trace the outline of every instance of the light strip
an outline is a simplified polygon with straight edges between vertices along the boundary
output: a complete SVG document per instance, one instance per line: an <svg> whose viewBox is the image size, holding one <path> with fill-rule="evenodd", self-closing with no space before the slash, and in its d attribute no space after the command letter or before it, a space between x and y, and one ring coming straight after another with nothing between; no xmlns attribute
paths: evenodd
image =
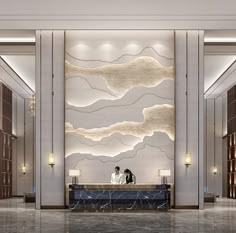
<svg viewBox="0 0 236 233"><path fill-rule="evenodd" d="M230 37L207 37L209 38L205 37L204 40L204 42L211 43L232 43L236 42L236 38Z"/></svg>
<svg viewBox="0 0 236 233"><path fill-rule="evenodd" d="M0 37L0 43L27 43L31 42L29 43L35 42L35 37Z"/></svg>

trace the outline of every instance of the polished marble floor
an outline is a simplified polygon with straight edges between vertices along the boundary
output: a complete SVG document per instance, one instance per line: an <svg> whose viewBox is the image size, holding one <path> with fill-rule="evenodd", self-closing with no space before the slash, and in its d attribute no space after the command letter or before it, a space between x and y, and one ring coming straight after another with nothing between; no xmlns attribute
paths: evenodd
<svg viewBox="0 0 236 233"><path fill-rule="evenodd" d="M218 199L216 204L210 204L206 205L204 210L173 210L169 212L147 213L142 214L140 213L81 213L71 212L68 210L43 210L39 211L34 209L34 205L30 204L24 204L22 199L11 199L7 200L0 200L0 233L81 233L94 232L98 233L115 232L131 232L142 233L147 232L164 233L193 233L202 232L227 233L236 232L236 200Z"/></svg>

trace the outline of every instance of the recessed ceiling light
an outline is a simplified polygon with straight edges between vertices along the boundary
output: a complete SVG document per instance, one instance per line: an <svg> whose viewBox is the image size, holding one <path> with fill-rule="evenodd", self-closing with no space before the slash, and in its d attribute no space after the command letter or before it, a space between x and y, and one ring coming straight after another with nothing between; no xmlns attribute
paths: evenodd
<svg viewBox="0 0 236 233"><path fill-rule="evenodd" d="M35 41L35 37L0 37L0 43L34 43Z"/></svg>
<svg viewBox="0 0 236 233"><path fill-rule="evenodd" d="M205 37L204 40L204 42L211 43L229 43L236 42L236 38L230 37L207 37L209 38Z"/></svg>

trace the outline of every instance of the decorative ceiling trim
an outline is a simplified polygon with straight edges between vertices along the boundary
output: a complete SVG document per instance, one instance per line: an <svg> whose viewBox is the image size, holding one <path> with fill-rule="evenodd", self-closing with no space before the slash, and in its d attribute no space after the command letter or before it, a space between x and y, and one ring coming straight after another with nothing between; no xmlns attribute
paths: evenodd
<svg viewBox="0 0 236 233"><path fill-rule="evenodd" d="M214 93L222 84L225 80L227 80L230 76L236 69L236 60L235 60L218 78L205 92L204 95L205 98L215 98L225 93L231 86L235 84L235 81L231 83L231 85L226 86L224 90L217 94L218 93L214 94Z"/></svg>
<svg viewBox="0 0 236 233"><path fill-rule="evenodd" d="M10 85L7 81L3 79L3 76L1 76L1 81L7 85L13 92L22 97L25 98L31 97L34 93L34 92L25 82L12 68L1 56L0 59L0 65L2 68L6 73L12 80L15 84L16 86ZM18 91L21 89L23 91ZM17 89L16 85L17 86L19 87Z"/></svg>

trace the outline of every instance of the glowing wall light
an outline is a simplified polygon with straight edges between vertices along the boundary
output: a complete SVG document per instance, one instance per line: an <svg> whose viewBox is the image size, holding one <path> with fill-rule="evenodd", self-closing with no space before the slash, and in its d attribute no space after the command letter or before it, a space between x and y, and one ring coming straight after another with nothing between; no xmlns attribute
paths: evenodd
<svg viewBox="0 0 236 233"><path fill-rule="evenodd" d="M185 166L187 167L191 165L191 154L187 153L186 155L185 153Z"/></svg>
<svg viewBox="0 0 236 233"><path fill-rule="evenodd" d="M54 153L49 153L48 158L48 163L53 169L53 167L55 164L55 157Z"/></svg>
<svg viewBox="0 0 236 233"><path fill-rule="evenodd" d="M218 171L217 167L215 166L213 169L213 174L216 175Z"/></svg>
<svg viewBox="0 0 236 233"><path fill-rule="evenodd" d="M26 172L26 166L24 164L22 167L22 172L25 176Z"/></svg>
<svg viewBox="0 0 236 233"><path fill-rule="evenodd" d="M35 107L36 101L35 100L35 96L33 95L30 99L28 109L30 113L34 116L35 112Z"/></svg>

